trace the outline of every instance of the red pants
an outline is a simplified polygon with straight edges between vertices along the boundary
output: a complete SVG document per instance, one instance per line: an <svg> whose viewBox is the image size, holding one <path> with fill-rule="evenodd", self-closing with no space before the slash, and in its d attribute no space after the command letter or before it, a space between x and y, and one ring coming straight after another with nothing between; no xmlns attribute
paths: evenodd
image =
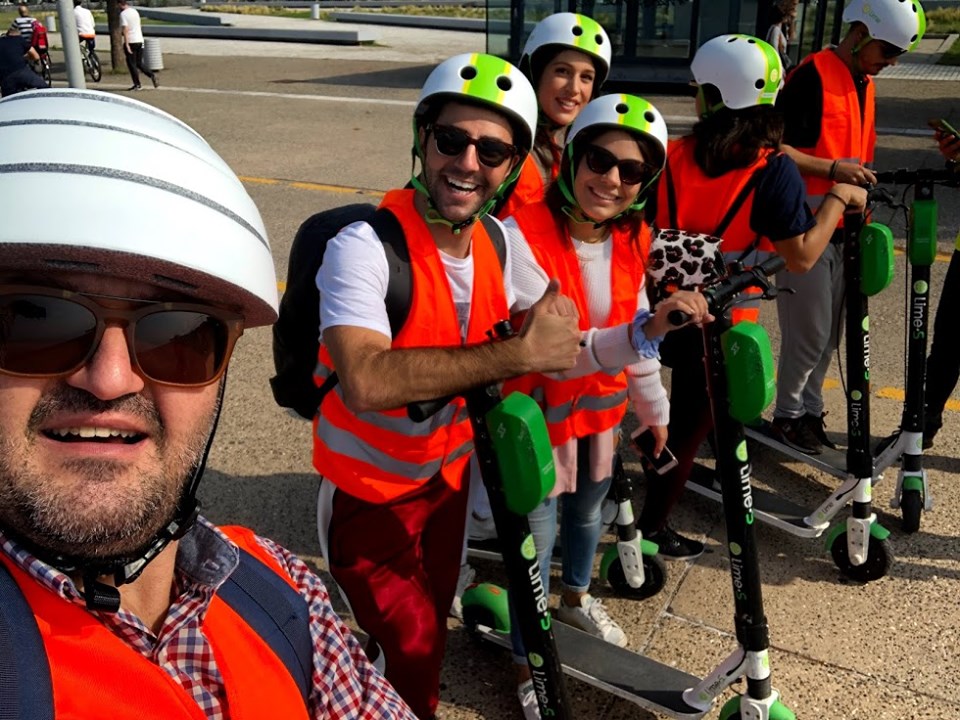
<svg viewBox="0 0 960 720"><path fill-rule="evenodd" d="M338 490L333 496L331 520L328 535L329 569L349 601L358 625L381 647L385 658L385 676L420 719L433 717L439 701L440 671L444 653L447 627L446 621L458 578L464 529L468 482L455 492L437 476L415 492L385 504L372 504Z"/></svg>

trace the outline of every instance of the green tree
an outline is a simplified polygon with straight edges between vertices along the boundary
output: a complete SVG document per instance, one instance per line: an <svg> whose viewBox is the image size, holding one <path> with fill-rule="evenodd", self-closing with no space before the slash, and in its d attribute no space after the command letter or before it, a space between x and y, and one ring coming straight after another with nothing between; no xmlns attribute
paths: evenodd
<svg viewBox="0 0 960 720"><path fill-rule="evenodd" d="M107 0L106 7L108 27L111 43L111 60L113 71L123 70L126 66L123 48L123 37L120 25L119 14L118 0Z"/></svg>

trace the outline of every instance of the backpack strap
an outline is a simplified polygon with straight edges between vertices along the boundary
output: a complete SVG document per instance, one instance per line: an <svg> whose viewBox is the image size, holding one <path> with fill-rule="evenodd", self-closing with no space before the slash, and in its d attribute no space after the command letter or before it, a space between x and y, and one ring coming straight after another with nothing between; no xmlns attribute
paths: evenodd
<svg viewBox="0 0 960 720"><path fill-rule="evenodd" d="M761 176L768 165L764 164L753 172L736 197L713 234L716 237L721 237L741 208L758 184ZM758 233L739 256L738 262L749 256L759 245L761 237Z"/></svg>
<svg viewBox="0 0 960 720"><path fill-rule="evenodd" d="M504 234L502 225L490 215L484 215L480 220L488 235L495 249L502 270L505 266L507 249L506 248L506 240Z"/></svg>
<svg viewBox="0 0 960 720"><path fill-rule="evenodd" d="M669 162L669 156L665 165L664 174L664 178L666 186L667 206L669 220L671 228L678 228L677 215L677 209L676 194Z"/></svg>
<svg viewBox="0 0 960 720"><path fill-rule="evenodd" d="M236 569L217 591L217 595L229 605L266 642L288 670L306 703L312 687L313 647L309 625L309 609L303 597L275 572L248 552L240 548L240 563Z"/></svg>
<svg viewBox="0 0 960 720"><path fill-rule="evenodd" d="M52 683L49 664L41 636L33 613L16 582L5 565L0 562L0 720L54 720Z"/></svg>
<svg viewBox="0 0 960 720"><path fill-rule="evenodd" d="M410 267L410 257L403 229L395 215L385 208L379 208L368 222L375 232L383 245L387 260L389 271L387 294L385 300L392 336L395 337L406 322L412 302L412 273Z"/></svg>

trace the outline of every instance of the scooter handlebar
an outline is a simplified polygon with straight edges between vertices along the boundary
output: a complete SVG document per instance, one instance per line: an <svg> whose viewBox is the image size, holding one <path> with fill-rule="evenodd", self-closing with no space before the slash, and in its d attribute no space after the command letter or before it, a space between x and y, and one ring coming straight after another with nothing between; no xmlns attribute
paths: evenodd
<svg viewBox="0 0 960 720"><path fill-rule="evenodd" d="M928 182L948 184L960 184L960 175L954 168L947 167L943 168L922 168L914 170L900 169L875 173L878 184L911 185L924 181Z"/></svg>
<svg viewBox="0 0 960 720"><path fill-rule="evenodd" d="M785 267L786 263L785 259L779 255L774 255L761 263L749 269L733 274L715 285L705 289L703 293L707 300L712 313L716 315L721 312L735 295L751 287L769 288L769 284L766 279ZM668 315L668 321L675 326L680 326L688 322L691 318L689 314L680 310L672 310Z"/></svg>

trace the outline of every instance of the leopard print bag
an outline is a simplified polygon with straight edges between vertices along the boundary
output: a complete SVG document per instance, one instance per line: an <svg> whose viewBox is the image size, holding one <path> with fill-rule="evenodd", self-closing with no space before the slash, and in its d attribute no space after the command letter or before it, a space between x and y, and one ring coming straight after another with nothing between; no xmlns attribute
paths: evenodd
<svg viewBox="0 0 960 720"><path fill-rule="evenodd" d="M655 306L677 290L700 290L719 281L726 273L724 259L720 249L722 238L710 235L674 229L657 230L652 240L647 270L651 305Z"/></svg>

